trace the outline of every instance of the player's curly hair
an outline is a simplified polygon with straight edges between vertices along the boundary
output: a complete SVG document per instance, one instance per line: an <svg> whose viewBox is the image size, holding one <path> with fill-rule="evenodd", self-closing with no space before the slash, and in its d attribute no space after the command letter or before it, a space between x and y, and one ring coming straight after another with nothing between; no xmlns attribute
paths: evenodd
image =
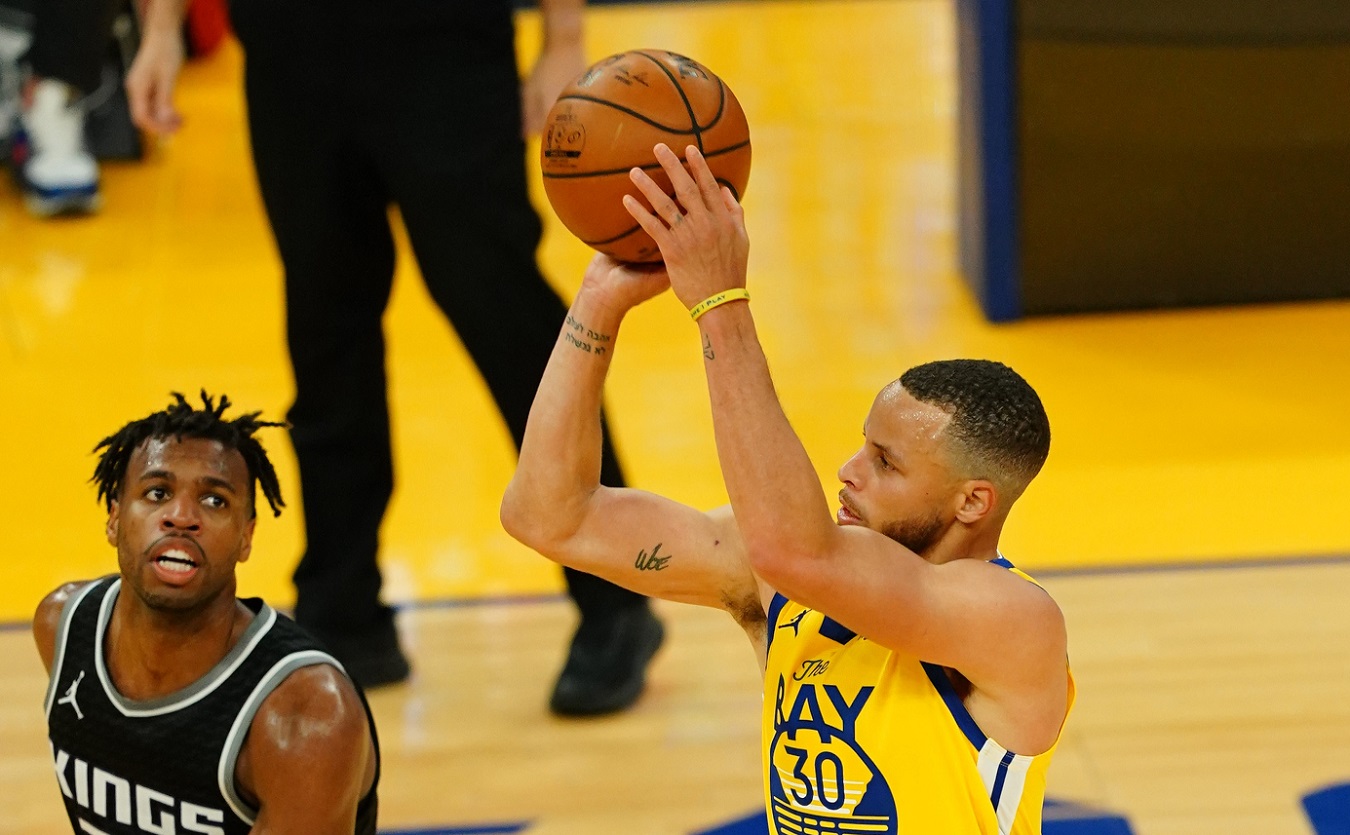
<svg viewBox="0 0 1350 835"><path fill-rule="evenodd" d="M91 480L97 487L97 496L109 510L120 494L132 454L145 440L153 438L197 438L217 441L241 454L248 470L250 512L256 514L256 490L259 485L275 516L284 506L276 473L263 447L252 435L259 429L265 427L287 427L285 423L259 421L259 411L242 414L226 421L221 415L232 403L223 393L216 402L204 389L200 394L204 408L195 409L180 392L170 392L175 401L165 409L129 423L97 444L93 451L101 454Z"/></svg>
<svg viewBox="0 0 1350 835"><path fill-rule="evenodd" d="M955 359L927 363L910 369L898 381L909 394L919 401L936 405L951 416L946 432L960 458L975 471L972 475L990 479L1019 494L1040 470L1048 455L1050 443L1050 424L1040 398L1028 382L1007 365L989 360Z"/></svg>

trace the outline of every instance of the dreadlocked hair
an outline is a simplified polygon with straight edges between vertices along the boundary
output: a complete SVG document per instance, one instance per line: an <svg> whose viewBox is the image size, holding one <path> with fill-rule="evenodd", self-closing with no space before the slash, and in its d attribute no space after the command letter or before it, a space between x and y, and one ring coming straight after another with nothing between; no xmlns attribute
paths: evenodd
<svg viewBox="0 0 1350 835"><path fill-rule="evenodd" d="M241 454L248 469L250 506L255 507L256 490L259 485L276 517L284 506L275 470L263 447L252 435L259 429L265 427L288 427L287 423L259 421L260 411L246 413L228 420L222 418L222 414L232 403L223 393L217 403L203 389L200 394L204 408L195 409L180 392L170 392L175 401L166 409L127 424L97 444L92 452L101 453L91 480L97 487L97 496L110 511L112 503L120 494L132 454L145 441L152 438L197 438L217 441Z"/></svg>

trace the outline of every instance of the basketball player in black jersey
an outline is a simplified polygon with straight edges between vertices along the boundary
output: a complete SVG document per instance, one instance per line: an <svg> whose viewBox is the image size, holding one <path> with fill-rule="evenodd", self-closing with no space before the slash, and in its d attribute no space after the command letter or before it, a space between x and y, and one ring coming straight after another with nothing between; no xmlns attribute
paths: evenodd
<svg viewBox="0 0 1350 835"><path fill-rule="evenodd" d="M258 599L236 599L235 567L250 556L258 485L276 514L282 505L275 472L253 432L268 425L255 412L223 420L228 398L215 403L203 392L204 409L195 409L180 394L169 408L127 425L95 447L102 451L93 479L107 508L106 539L117 548L119 575L64 585L46 597L37 609L33 628L40 655L50 674L46 707L57 781L75 832L89 835L172 832L217 835L375 835L379 757L374 724L364 698L338 664L301 629Z"/></svg>

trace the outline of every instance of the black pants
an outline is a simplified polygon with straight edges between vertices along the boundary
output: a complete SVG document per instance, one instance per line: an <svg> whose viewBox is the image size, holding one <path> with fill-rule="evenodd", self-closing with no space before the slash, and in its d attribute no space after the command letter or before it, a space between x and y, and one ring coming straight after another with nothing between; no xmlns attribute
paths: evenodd
<svg viewBox="0 0 1350 835"><path fill-rule="evenodd" d="M31 45L25 60L37 76L62 81L86 95L96 90L100 84L102 68L111 40L113 19L123 4L121 0L38 0L29 4L33 20Z"/></svg>
<svg viewBox="0 0 1350 835"><path fill-rule="evenodd" d="M443 0L235 0L231 12L246 55L245 88L256 172L285 271L288 341L298 394L289 414L305 506L307 550L294 575L298 597L296 615L301 623L336 631L360 631L391 616L379 601L378 530L393 488L382 318L390 293L395 255L386 207L398 205L426 285L481 371L518 447L530 406L566 310L542 276L534 259L542 228L527 193L511 12L508 2ZM566 570L568 589L585 618L645 602L645 598L590 575ZM602 474L605 484L622 485L622 475L606 430ZM456 431L447 414L446 432Z"/></svg>

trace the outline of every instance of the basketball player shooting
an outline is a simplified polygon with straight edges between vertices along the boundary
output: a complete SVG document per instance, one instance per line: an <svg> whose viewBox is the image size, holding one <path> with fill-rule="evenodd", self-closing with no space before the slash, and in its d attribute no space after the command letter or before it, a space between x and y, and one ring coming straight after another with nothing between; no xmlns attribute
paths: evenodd
<svg viewBox="0 0 1350 835"><path fill-rule="evenodd" d="M999 537L1010 510L1049 454L1049 423L1038 396L1023 378L1001 363L952 359L917 365L883 388L864 417L862 448L839 468L838 510L832 514L813 467L777 400L746 289L749 245L741 208L715 180L697 148L686 148L688 171L669 148L658 144L655 157L673 185L673 198L638 168L629 175L653 209L625 197L628 212L658 244L665 265L633 267L597 254L585 274L533 403L518 469L502 501L502 522L510 534L558 563L597 574L647 595L724 609L746 630L764 668L763 755L768 823L773 834L816 830L1001 835L1039 834L1047 767L1074 697L1064 619L1054 600L999 553ZM624 315L669 287L699 325L718 453L731 505L703 512L652 493L599 485L601 394Z"/></svg>
<svg viewBox="0 0 1350 835"><path fill-rule="evenodd" d="M116 549L120 575L63 585L40 602L33 625L38 650L51 678L45 703L57 781L75 833L189 832L222 835L375 835L379 757L374 725L363 697L337 663L297 626L258 599L237 600L235 568L251 554L258 486L276 514L283 504L272 465L253 432L277 424L258 421L256 412L224 420L228 399L203 396L203 409L194 409L180 394L169 408L128 424L101 442L94 481L108 510L106 537Z"/></svg>

